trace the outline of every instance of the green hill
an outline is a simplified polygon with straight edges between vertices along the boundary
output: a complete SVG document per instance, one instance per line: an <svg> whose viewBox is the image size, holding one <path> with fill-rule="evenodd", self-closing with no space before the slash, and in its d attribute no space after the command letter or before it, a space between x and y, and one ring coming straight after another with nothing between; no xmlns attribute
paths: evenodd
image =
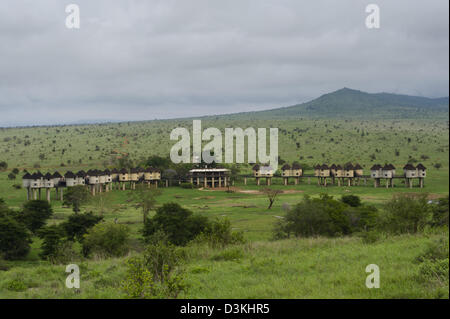
<svg viewBox="0 0 450 319"><path fill-rule="evenodd" d="M233 117L245 115L258 118L275 117L281 118L297 116L301 117L322 118L367 118L392 119L433 118L448 116L449 106L449 98L432 98L386 93L369 93L348 88L344 88L337 91L325 94L311 101L304 103L286 107L264 111L233 114Z"/></svg>

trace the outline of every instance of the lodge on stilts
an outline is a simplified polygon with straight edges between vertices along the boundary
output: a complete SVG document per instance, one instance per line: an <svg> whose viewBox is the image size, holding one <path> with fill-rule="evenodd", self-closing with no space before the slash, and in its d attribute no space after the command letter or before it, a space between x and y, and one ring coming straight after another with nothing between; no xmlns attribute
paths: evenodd
<svg viewBox="0 0 450 319"><path fill-rule="evenodd" d="M268 165L256 164L252 167L252 175L241 175L244 180L244 185L248 185L248 178L253 177L257 185L261 185L261 179L265 179L265 185L271 186L274 178L281 178L283 185L288 186L290 180L294 179L294 186L299 184L304 177L310 185L311 178L316 177L318 185L326 187L330 185L348 186L360 185L361 180L367 186L367 179L372 179L374 188L380 187L383 181L386 188L393 188L396 178L406 186L410 188L414 187L414 180L418 180L418 187L423 188L426 176L426 167L420 163L415 167L410 162L403 167L403 174L397 175L395 165L388 163L382 165L376 164L371 167L369 175L364 175L363 167L359 164L347 163L343 165L337 164L328 165L324 163L315 165L313 174L305 174L303 167L295 161L292 165L285 163L281 168L280 174L276 175L273 168ZM103 170L91 169L86 172L81 170L76 173L67 170L63 175L58 172L43 174L39 171L32 173L26 172L23 176L23 186L27 191L27 200L36 199L41 199L41 194L45 189L45 199L50 202L52 189L56 191L56 199L63 200L64 189L79 185L83 185L89 189L92 195L113 190L135 190L137 184L141 184L156 188L163 181L166 187L170 185L167 176L163 179L160 170L152 167L143 168L139 167L130 169L107 169ZM185 177L179 177L178 183L187 182L197 187L212 188L228 187L234 183L234 179L231 179L231 170L224 168L192 168Z"/></svg>

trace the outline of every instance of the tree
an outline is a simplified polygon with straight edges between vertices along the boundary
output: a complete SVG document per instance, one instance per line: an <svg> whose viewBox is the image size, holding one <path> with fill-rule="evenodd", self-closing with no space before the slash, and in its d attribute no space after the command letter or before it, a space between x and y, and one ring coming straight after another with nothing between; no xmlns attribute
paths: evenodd
<svg viewBox="0 0 450 319"><path fill-rule="evenodd" d="M134 207L142 209L143 215L143 221L145 225L148 217L149 212L155 208L156 202L156 197L160 195L161 191L155 188L149 188L142 184L138 184L133 192L129 192L130 199L135 203Z"/></svg>
<svg viewBox="0 0 450 319"><path fill-rule="evenodd" d="M3 171L7 169L8 165L5 161L1 161L0 164L0 171Z"/></svg>
<svg viewBox="0 0 450 319"><path fill-rule="evenodd" d="M0 214L0 254L2 258L9 260L17 259L23 257L27 255L30 249L31 239L29 232L25 226L13 218L12 217Z"/></svg>
<svg viewBox="0 0 450 319"><path fill-rule="evenodd" d="M66 233L69 240L79 239L80 243L83 239L83 235L87 233L88 229L92 227L101 221L103 217L96 216L91 212L87 213L81 214L76 213L69 216L67 221L66 221L61 224Z"/></svg>
<svg viewBox="0 0 450 319"><path fill-rule="evenodd" d="M145 165L148 167L158 168L160 169L164 169L168 168L172 164L169 158L164 158L156 155L152 155L154 156L150 156L145 162Z"/></svg>
<svg viewBox="0 0 450 319"><path fill-rule="evenodd" d="M38 232L38 235L42 240L40 257L44 259L54 257L57 253L58 249L62 243L65 234L63 228L58 225L53 225L41 228Z"/></svg>
<svg viewBox="0 0 450 319"><path fill-rule="evenodd" d="M90 196L90 194L87 188L82 185L76 185L76 186L68 188L68 189L64 197L64 201L63 204L68 206L72 206L73 211L77 214L80 210L81 206L89 200Z"/></svg>
<svg viewBox="0 0 450 319"><path fill-rule="evenodd" d="M148 219L144 225L143 234L146 239L150 237L158 231L163 231L167 236L170 243L177 245L184 245L193 239L199 234L206 230L208 226L208 219L203 216L195 215L189 210L182 207L178 204L173 202L164 204L164 205L156 210L156 215Z"/></svg>
<svg viewBox="0 0 450 319"><path fill-rule="evenodd" d="M116 205L112 200L113 194L112 192L104 192L96 194L96 196L90 196L89 204L95 207L95 211L97 211L99 215L100 216L102 216L106 213L112 212L112 213L116 212L120 210L120 205Z"/></svg>
<svg viewBox="0 0 450 319"><path fill-rule="evenodd" d="M276 199L277 195L282 193L284 191L280 190L272 189L268 188L264 188L266 189L263 189L263 193L266 194L269 200L269 204L268 209L272 209L271 208Z"/></svg>
<svg viewBox="0 0 450 319"><path fill-rule="evenodd" d="M36 233L37 230L44 226L46 222L53 214L53 210L51 206L47 201L43 200L33 200L26 202L23 206L23 210L21 216L20 215L21 220L31 232Z"/></svg>

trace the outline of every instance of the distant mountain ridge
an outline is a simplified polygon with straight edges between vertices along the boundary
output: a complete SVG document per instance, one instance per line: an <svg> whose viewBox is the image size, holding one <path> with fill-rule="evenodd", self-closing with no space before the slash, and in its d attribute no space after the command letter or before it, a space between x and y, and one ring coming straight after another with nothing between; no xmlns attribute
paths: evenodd
<svg viewBox="0 0 450 319"><path fill-rule="evenodd" d="M334 92L328 93L308 102L291 106L262 111L247 113L257 117L264 117L268 116L281 117L303 116L307 117L332 118L411 118L436 117L448 114L449 108L449 97L431 98L396 94L390 93L369 93L357 90L347 88L343 88Z"/></svg>

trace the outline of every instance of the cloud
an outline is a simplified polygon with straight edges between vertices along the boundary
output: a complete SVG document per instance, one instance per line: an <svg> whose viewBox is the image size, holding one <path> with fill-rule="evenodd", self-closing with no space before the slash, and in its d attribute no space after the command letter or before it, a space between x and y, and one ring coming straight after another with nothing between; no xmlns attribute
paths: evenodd
<svg viewBox="0 0 450 319"><path fill-rule="evenodd" d="M73 1L80 6L81 27L78 31L65 29L65 3L56 0L30 1L3 0L0 5L0 125L64 123L85 120L135 120L192 116L264 109L303 102L344 86L371 92L381 91L435 97L448 95L449 76L448 1L376 1L381 11L381 28L377 30L365 28L365 3L357 0L300 2L295 0L264 1L260 0L237 1L183 0L119 1Z"/></svg>

